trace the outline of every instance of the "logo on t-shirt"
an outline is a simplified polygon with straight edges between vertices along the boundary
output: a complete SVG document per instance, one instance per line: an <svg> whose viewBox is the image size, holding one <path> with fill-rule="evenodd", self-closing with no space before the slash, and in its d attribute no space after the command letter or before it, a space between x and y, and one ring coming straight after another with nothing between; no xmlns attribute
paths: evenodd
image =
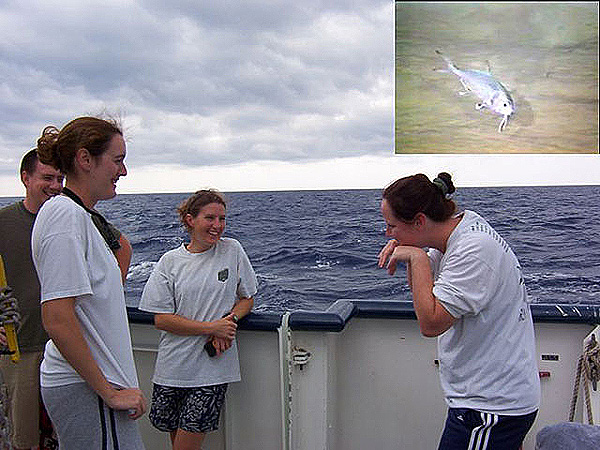
<svg viewBox="0 0 600 450"><path fill-rule="evenodd" d="M226 268L218 272L218 281L223 282L227 280L228 278L228 268Z"/></svg>

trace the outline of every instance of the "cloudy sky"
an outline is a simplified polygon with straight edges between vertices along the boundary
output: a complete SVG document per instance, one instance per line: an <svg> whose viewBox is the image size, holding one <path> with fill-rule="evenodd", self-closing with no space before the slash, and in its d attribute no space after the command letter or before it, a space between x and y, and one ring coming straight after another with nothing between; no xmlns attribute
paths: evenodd
<svg viewBox="0 0 600 450"><path fill-rule="evenodd" d="M254 190L346 188L379 188L396 178L419 171L432 175L443 169L453 173L458 185L600 184L600 158L596 155L394 155L394 3L390 0L289 1L271 0L242 1L154 0L7 0L0 2L0 196L18 196L25 192L16 176L22 154L33 146L43 127L52 124L60 127L76 116L105 113L122 117L128 146L128 176L119 182L119 192L189 192L208 185L225 191Z"/></svg>

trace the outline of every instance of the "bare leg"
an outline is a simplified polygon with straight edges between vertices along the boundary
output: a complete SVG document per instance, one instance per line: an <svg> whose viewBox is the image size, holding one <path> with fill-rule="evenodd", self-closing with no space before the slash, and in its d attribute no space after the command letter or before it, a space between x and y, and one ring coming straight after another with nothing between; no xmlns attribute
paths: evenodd
<svg viewBox="0 0 600 450"><path fill-rule="evenodd" d="M205 433L194 433L179 429L174 432L171 432L171 438L173 446L173 450L201 450L203 441L205 437Z"/></svg>

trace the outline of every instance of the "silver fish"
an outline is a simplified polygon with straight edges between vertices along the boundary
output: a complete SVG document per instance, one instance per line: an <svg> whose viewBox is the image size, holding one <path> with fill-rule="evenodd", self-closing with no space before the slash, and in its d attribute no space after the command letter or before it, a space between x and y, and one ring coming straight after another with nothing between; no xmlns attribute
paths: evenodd
<svg viewBox="0 0 600 450"><path fill-rule="evenodd" d="M466 91L459 92L460 95L464 95L470 92L474 94L482 101L474 105L477 110L488 108L492 111L503 116L497 131L502 132L506 126L509 118L515 111L515 104L507 89L491 75L488 63L488 72L476 70L460 70L453 64L451 60L444 56L440 51L436 50L436 53L442 57L446 62L448 66L448 70L437 70L441 72L454 73L459 79Z"/></svg>

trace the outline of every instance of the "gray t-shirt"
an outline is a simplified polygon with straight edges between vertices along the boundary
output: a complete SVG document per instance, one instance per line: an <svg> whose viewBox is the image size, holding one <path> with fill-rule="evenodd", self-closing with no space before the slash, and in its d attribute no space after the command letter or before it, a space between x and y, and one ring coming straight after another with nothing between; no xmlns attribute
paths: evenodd
<svg viewBox="0 0 600 450"><path fill-rule="evenodd" d="M231 310L239 298L253 297L256 293L257 285L256 277L248 258L239 242L230 238L222 238L212 247L203 253L190 253L183 245L164 254L157 263L142 293L139 309L153 313L175 314L198 321L215 321ZM203 348L208 335L182 336L162 331L160 336L159 347L153 382L162 385L176 387L198 387L240 381L240 375L237 346L234 340L233 346L219 356L210 357Z"/></svg>
<svg viewBox="0 0 600 450"><path fill-rule="evenodd" d="M508 245L484 219L472 211L465 211L463 218L449 237L445 254L433 249L429 251L434 277L433 293L452 316L458 319L453 326L438 338L441 383L448 405L453 408L468 408L490 413L506 415L521 415L531 413L539 407L540 393L533 325L526 289L518 260Z"/></svg>

